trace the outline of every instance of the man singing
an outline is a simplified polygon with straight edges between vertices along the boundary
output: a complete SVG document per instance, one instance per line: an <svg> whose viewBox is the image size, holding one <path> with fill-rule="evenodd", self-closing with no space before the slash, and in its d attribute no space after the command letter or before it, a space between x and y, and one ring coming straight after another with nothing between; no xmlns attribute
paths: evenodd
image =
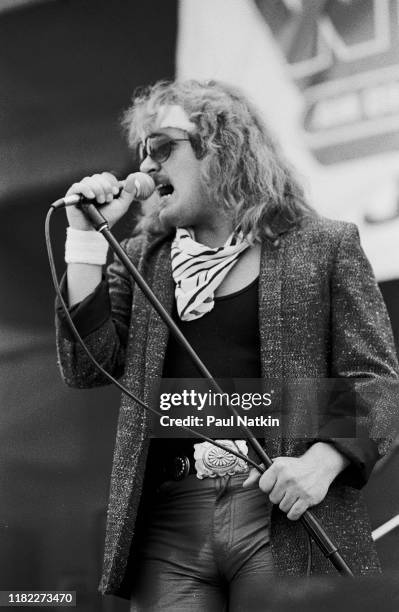
<svg viewBox="0 0 399 612"><path fill-rule="evenodd" d="M394 381L399 372L387 313L354 225L320 218L304 201L303 192L258 115L241 93L219 82L188 82L158 83L137 95L124 118L131 147L139 150L141 171L150 175L157 185L149 213L141 220L134 236L124 241L124 248L216 379L361 379ZM360 492L377 460L389 449L385 426L391 416L383 401L367 406L367 438L325 435L309 439L264 434L263 445L274 461L261 477L242 460L227 470L211 462L212 451L206 443L192 439L150 440L152 416L133 401L123 396L117 434L109 504L102 591L131 599L131 610L245 610L248 594L254 592L267 610L267 595L275 576L336 573L314 544L310 554L305 530L296 520L311 506L355 574L377 573L380 568L372 542L366 509ZM199 377L194 366L117 259L103 272L108 245L77 208L69 208L66 249L67 275L65 285L70 311L85 341L103 367L126 384L132 392L150 402L152 381L157 377L180 379ZM134 197L133 180L128 177L120 194L118 180L107 171L76 182L67 193L96 199L111 226L126 213ZM67 384L77 387L90 387L107 383L73 339L58 308L57 337L61 371ZM300 421L293 402L284 418ZM241 441L234 443L246 454L246 444ZM207 460L208 471L198 472Z"/></svg>

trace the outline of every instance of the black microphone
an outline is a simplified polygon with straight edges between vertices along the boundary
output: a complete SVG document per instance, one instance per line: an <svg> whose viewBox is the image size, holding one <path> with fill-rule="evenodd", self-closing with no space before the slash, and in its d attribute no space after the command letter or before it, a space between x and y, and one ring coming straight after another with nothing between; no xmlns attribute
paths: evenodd
<svg viewBox="0 0 399 612"><path fill-rule="evenodd" d="M155 190L156 186L153 179L147 174L141 172L137 172L128 177L129 183L133 182L135 190L131 191L135 200L144 200L151 196ZM95 198L87 198L81 194L73 194L62 198L52 205L55 208L60 208L73 205L78 205L84 203L89 203L94 204L99 208L110 203L107 202L100 204L96 202ZM115 195L115 199L119 197L127 181L119 181L120 189L119 194Z"/></svg>

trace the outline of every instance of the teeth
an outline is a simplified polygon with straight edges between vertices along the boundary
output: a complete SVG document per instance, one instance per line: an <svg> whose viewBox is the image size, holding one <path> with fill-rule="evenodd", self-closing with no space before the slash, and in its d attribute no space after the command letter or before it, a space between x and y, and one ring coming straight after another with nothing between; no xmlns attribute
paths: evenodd
<svg viewBox="0 0 399 612"><path fill-rule="evenodd" d="M161 183L163 184L158 184L156 188L161 198L161 199L170 198L173 192L173 189L171 193L168 193L170 185L169 184ZM166 190L166 193L163 193L164 190Z"/></svg>

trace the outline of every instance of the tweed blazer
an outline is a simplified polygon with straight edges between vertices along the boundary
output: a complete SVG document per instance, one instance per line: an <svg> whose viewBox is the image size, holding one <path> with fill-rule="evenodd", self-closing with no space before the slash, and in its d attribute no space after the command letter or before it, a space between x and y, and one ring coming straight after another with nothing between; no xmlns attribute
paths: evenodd
<svg viewBox="0 0 399 612"><path fill-rule="evenodd" d="M361 248L356 225L324 219L315 215L302 221L301 225L282 234L277 244L265 241L262 245L259 285L259 324L262 376L270 379L339 377L358 377L394 381L398 379L398 365L388 315L370 266ZM118 259L107 270L108 302L95 328L84 339L103 367L124 381L133 393L150 402L152 381L161 375L168 337L168 329L126 272ZM101 591L129 598L125 576L143 484L151 424L151 415L130 399L123 395L120 411L111 482L102 580L100 586ZM361 492L338 477L331 486L325 500L312 509L357 575L379 571L379 563L372 543L369 522ZM126 241L125 248L167 310L171 312L174 296L170 259L170 238L151 239L141 235ZM306 573L307 557L307 538L301 523L288 521L284 514L274 505L271 522L271 545L275 565L281 575L301 575ZM67 384L81 388L104 384L108 382L95 368L67 331L59 316L57 322L58 357L62 374ZM366 421L369 435L378 451L374 461L390 447L389 431L393 436L398 421L391 402L379 401L369 407ZM306 444L293 437L273 437L265 430L265 445L269 456L298 456L306 450ZM336 573L334 569L313 544L312 573ZM338 448L359 465L363 460L350 440L336 441ZM292 407L292 420L299 418Z"/></svg>

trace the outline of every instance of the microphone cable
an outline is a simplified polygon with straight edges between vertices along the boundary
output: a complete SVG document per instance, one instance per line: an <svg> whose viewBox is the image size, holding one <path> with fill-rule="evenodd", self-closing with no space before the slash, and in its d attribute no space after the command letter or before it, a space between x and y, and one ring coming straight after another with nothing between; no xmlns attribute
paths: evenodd
<svg viewBox="0 0 399 612"><path fill-rule="evenodd" d="M71 206L75 203L65 203L65 198L60 198L52 203L46 215L45 224L45 239L47 252L51 275L55 291L71 330L74 337L89 358L95 366L106 378L129 398L140 405L144 409L159 417L164 415L153 407L148 405L141 399L135 395L100 365L85 343L78 331L72 319L62 294L57 275L51 241L50 226L51 217L54 210L58 210L62 207ZM203 440L208 442L246 462L254 468L262 475L266 470L263 464L258 465L255 461L236 450L224 446L223 444L188 426L180 425L179 428L184 430ZM310 577L312 561L312 543L309 531L305 530L307 537L307 561L306 576Z"/></svg>
<svg viewBox="0 0 399 612"><path fill-rule="evenodd" d="M62 294L57 275L52 247L50 231L50 221L53 212L61 207L61 205L68 206L64 204L64 199L62 198L52 203L47 213L45 221L45 237L48 259L53 283L55 291L73 335L91 361L96 367L107 379L132 400L140 405L142 408L151 412L157 416L163 416L163 414L153 407L148 405L141 399L135 395L100 365L85 343L78 331L72 319ZM267 470L253 460L239 452L225 446L194 429L184 425L178 427L214 445L225 451L230 453L243 460L248 464L257 469L261 475Z"/></svg>

